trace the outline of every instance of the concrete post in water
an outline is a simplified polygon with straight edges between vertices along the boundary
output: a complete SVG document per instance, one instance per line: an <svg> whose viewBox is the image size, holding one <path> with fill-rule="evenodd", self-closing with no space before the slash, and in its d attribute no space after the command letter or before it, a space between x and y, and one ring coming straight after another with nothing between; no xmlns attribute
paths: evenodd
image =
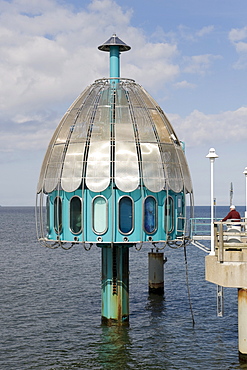
<svg viewBox="0 0 247 370"><path fill-rule="evenodd" d="M128 325L129 319L129 247L118 245L109 246L111 245L102 247L102 323L108 325L118 324Z"/></svg>
<svg viewBox="0 0 247 370"><path fill-rule="evenodd" d="M164 260L164 253L156 252L149 252L148 255L149 280L149 293L162 294L164 293L164 264L167 260Z"/></svg>
<svg viewBox="0 0 247 370"><path fill-rule="evenodd" d="M241 362L243 362L247 363L247 289L241 288L239 289L238 290L238 330L239 350L239 358Z"/></svg>

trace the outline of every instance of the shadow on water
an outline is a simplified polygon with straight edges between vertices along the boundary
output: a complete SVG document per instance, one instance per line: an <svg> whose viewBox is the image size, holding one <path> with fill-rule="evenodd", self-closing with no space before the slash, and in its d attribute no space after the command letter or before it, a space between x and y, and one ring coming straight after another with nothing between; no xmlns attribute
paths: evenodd
<svg viewBox="0 0 247 370"><path fill-rule="evenodd" d="M150 293L147 299L146 310L151 312L151 318L158 318L162 316L164 314L166 306L165 305L165 298L164 294L156 294Z"/></svg>
<svg viewBox="0 0 247 370"><path fill-rule="evenodd" d="M97 349L98 353L98 362L102 367L104 369L115 369L117 368L121 369L125 369L129 368L129 364L131 361L131 350L130 352L131 344L131 340L129 334L129 328L122 326L112 326L110 327L102 326L100 345Z"/></svg>

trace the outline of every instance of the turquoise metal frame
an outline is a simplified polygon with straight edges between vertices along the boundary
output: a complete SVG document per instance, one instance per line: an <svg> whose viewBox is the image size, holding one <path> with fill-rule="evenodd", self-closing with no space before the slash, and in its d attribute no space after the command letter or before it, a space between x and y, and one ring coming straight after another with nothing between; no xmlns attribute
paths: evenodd
<svg viewBox="0 0 247 370"><path fill-rule="evenodd" d="M59 240L63 241L74 242L74 241L92 243L98 243L101 235L100 243L118 243L116 244L128 243L132 244L144 242L160 242L168 240L174 240L184 234L185 220L186 216L185 211L185 202L183 193L175 193L171 191L162 191L158 193L153 193L146 189L141 192L140 188L128 194L124 193L117 189L109 188L99 194L95 193L87 189L83 191L79 189L72 193L68 193L61 190L50 193L47 199L47 217L48 219L46 223L48 232L46 239L56 241L59 234ZM129 233L121 232L119 225L119 203L123 197L127 197L132 200L133 208L132 214L133 216L133 226ZM82 201L81 231L76 233L71 230L70 209L70 202L74 197L78 197ZM105 230L97 231L94 226L95 222L94 218L95 216L93 204L96 198L100 197L106 201L106 206L105 210L107 213ZM157 210L155 217L155 229L151 232L145 230L144 223L144 214L145 200L149 198L156 200ZM56 211L55 206L55 199L59 196L62 203L62 229L60 233L56 233L54 220ZM173 226L166 232L165 221L166 223L166 199L172 199L171 203L174 207L171 211L171 219L168 224Z"/></svg>

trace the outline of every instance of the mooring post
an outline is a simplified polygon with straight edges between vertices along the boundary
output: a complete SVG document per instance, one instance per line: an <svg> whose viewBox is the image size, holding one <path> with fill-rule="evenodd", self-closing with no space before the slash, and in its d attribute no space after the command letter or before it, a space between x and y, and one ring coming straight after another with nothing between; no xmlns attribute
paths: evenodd
<svg viewBox="0 0 247 370"><path fill-rule="evenodd" d="M108 245L102 247L102 324L110 325L128 325L129 321L129 247L120 245Z"/></svg>
<svg viewBox="0 0 247 370"><path fill-rule="evenodd" d="M164 292L164 263L166 262L166 258L164 261L164 253L158 252L153 252L153 251L148 253L148 257L149 279L149 293L159 294L163 294Z"/></svg>
<svg viewBox="0 0 247 370"><path fill-rule="evenodd" d="M238 331L239 351L239 358L241 362L243 362L247 363L247 289L241 288L239 288L238 291Z"/></svg>

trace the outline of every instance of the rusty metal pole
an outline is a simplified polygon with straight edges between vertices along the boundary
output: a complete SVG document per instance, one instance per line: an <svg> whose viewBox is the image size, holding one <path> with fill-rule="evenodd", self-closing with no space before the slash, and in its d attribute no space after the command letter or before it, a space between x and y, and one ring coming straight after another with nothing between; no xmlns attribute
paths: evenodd
<svg viewBox="0 0 247 370"><path fill-rule="evenodd" d="M129 247L118 245L109 246L102 247L102 324L109 325L128 325L129 321Z"/></svg>
<svg viewBox="0 0 247 370"><path fill-rule="evenodd" d="M247 289L241 288L239 289L238 290L238 332L239 352L239 358L241 362L247 363Z"/></svg>
<svg viewBox="0 0 247 370"><path fill-rule="evenodd" d="M164 253L156 252L152 252L154 251L148 253L148 257L149 277L149 293L159 294L163 294L164 292L164 264L167 260L164 260Z"/></svg>

